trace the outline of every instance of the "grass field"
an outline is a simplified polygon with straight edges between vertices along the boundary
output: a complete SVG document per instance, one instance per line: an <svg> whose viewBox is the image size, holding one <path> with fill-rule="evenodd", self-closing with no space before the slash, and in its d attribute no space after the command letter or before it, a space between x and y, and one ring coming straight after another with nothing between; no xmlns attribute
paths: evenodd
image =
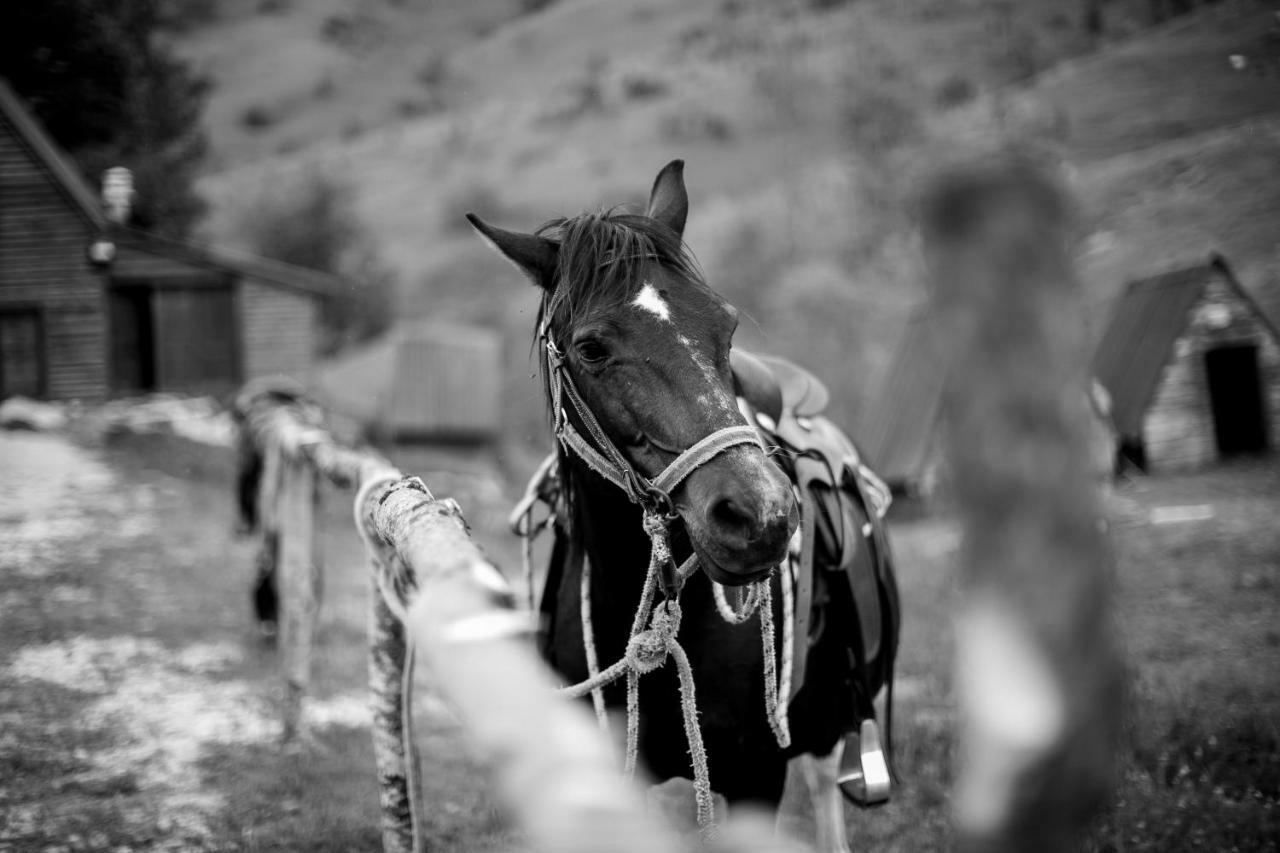
<svg viewBox="0 0 1280 853"><path fill-rule="evenodd" d="M323 537L326 588L313 700L306 709L315 737L298 750L276 746L277 663L250 623L247 595L254 546L233 536L227 455L171 439L129 438L103 448L35 434L0 434L0 845L0 851L374 851L380 847L364 693L365 566L347 515L347 495L328 496ZM1271 462L1125 485L1115 520L1119 609L1131 674L1126 736L1117 802L1094 831L1089 849L1098 851L1275 850L1280 831L1280 631L1275 618L1280 590L1280 463ZM897 741L905 784L889 807L848 815L855 850L897 851L945 850L955 705L949 686L957 533L943 513L911 513L894 524L906 613L900 669ZM457 724L427 687L419 705L429 831L435 851L520 849L486 791L484 775L466 755ZM513 544L501 530L505 501L482 477L424 470L434 489L459 497L482 542L504 566L515 567ZM1212 518L1178 524L1151 524L1153 507L1211 505ZM805 804L790 793L784 826L803 836Z"/></svg>

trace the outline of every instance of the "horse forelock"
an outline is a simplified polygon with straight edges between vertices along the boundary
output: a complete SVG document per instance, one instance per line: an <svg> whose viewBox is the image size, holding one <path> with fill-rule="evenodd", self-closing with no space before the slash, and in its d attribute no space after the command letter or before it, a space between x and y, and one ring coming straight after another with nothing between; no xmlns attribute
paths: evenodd
<svg viewBox="0 0 1280 853"><path fill-rule="evenodd" d="M539 313L539 329L545 323L553 339L562 347L567 332L598 309L631 301L643 286L646 271L655 263L695 285L705 285L696 262L676 233L650 217L625 212L615 208L550 221L537 230L537 234L557 242L559 246L554 288L545 293Z"/></svg>

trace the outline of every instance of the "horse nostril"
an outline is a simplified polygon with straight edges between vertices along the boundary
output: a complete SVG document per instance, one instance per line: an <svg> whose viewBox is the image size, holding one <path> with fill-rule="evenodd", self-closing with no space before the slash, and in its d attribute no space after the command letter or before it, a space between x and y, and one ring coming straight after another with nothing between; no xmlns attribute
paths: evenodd
<svg viewBox="0 0 1280 853"><path fill-rule="evenodd" d="M709 512L709 517L712 524L723 532L731 535L740 536L744 539L750 541L758 528L753 514L730 497L725 497L713 503Z"/></svg>

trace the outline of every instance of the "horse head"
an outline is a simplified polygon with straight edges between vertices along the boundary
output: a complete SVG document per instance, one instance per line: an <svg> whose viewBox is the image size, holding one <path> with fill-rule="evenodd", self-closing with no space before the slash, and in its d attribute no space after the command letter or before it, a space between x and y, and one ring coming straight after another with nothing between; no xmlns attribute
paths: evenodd
<svg viewBox="0 0 1280 853"><path fill-rule="evenodd" d="M729 356L738 311L708 286L682 239L689 204L678 159L658 174L644 215L611 210L552 220L531 234L506 231L467 214L479 234L542 290L538 342L549 387L554 387L558 370L584 406L564 404L565 415L598 451L617 454L636 472L651 482L685 451L719 431L747 425L735 401ZM761 578L782 561L799 516L789 481L757 443L738 443L702 462L669 492L670 508L682 520L703 570L716 582L735 586Z"/></svg>

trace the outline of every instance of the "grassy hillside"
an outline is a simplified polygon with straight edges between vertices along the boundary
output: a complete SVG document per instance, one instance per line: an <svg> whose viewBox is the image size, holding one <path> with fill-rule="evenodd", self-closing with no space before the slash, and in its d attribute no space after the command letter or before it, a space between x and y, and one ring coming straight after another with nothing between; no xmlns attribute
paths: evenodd
<svg viewBox="0 0 1280 853"><path fill-rule="evenodd" d="M1100 299L1129 277L1224 250L1256 291L1276 253L1267 228L1280 210L1280 190L1264 178L1274 162L1277 46L1272 11L1263 3L1232 0L1138 35L1146 2L1108 2L1104 40L1086 34L1075 5L1041 0L877 0L809 2L652 0L624 4L599 0L367 3L266 1L222 4L215 22L188 31L181 48L218 80L209 114L216 157L201 187L215 206L207 231L220 242L244 242L243 211L311 174L336 175L353 185L359 212L401 280L401 313L480 320L503 328L512 341L512 437L541 435L542 429L525 361L533 295L469 233L460 215L471 209L504 226L529 229L553 215L642 198L656 170L671 157L685 157L692 204L688 239L712 281L757 322L744 324L742 343L799 357L836 387L838 416L852 422L877 383L903 319L920 294L909 207L921 174L940 159L1000 140L1031 146L1069 165L1085 209L1082 273ZM1251 58L1244 72L1232 69L1232 53Z"/></svg>

